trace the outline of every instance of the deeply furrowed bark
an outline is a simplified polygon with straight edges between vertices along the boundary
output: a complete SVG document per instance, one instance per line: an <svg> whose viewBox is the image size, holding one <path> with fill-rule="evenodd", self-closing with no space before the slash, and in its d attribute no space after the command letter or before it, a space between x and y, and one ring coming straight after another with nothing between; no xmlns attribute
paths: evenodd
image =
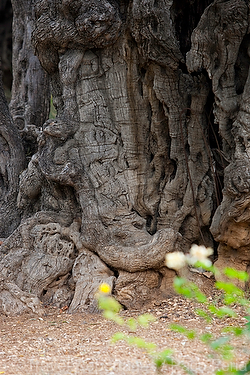
<svg viewBox="0 0 250 375"><path fill-rule="evenodd" d="M4 93L2 83L2 75L0 70L0 109L1 107L0 116L0 198L0 217L1 221L0 232L0 237L8 237L18 225L20 221L20 213L17 207L17 203L16 203L19 185L19 175L24 168L24 153L20 137L9 113L8 106Z"/></svg>
<svg viewBox="0 0 250 375"><path fill-rule="evenodd" d="M49 100L50 96L49 83L47 73L42 69L38 58L34 54L34 49L31 43L31 37L34 21L34 12L32 6L33 2L30 0L12 0L13 16L13 46L12 59L13 71L12 98L10 104L10 108L13 120L20 133L28 162L32 155L37 149L37 137L40 129L45 121L48 117L50 104Z"/></svg>
<svg viewBox="0 0 250 375"><path fill-rule="evenodd" d="M12 57L12 8L10 0L0 0L0 52L1 66L3 74L3 88L6 93L7 99L10 99L10 92L12 80L12 65L11 61Z"/></svg>
<svg viewBox="0 0 250 375"><path fill-rule="evenodd" d="M240 270L248 271L250 258L249 243L249 129L249 80L249 2L231 0L226 2L215 1L204 13L199 24L192 37L192 47L187 59L189 70L193 71L202 68L206 69L212 81L212 86L215 97L214 113L216 122L218 123L223 140L223 150L230 162L225 171L223 200L214 215L211 230L214 237L219 243L217 266L222 270L225 266L234 267Z"/></svg>
<svg viewBox="0 0 250 375"><path fill-rule="evenodd" d="M226 1L181 1L181 8L172 0L91 1L42 0L32 3L22 1L22 8L32 30L30 35L36 55L29 48L29 62L40 63L46 73L39 70L38 77L49 77L53 101L57 111L56 119L41 120L46 112L43 106L36 125L37 151L20 177L20 186L17 200L23 222L1 247L0 269L2 281L8 277L0 292L3 310L7 313L15 313L31 308L41 310L37 297L45 303L53 303L59 306L70 305L70 312L96 309L95 294L100 282L106 282L113 288L118 300L127 306L168 295L173 273L164 266L165 253L177 249L187 251L193 242L213 246L213 240L209 230L214 212L220 201L216 168L226 162L224 198L214 217L211 229L216 240L220 241L218 265L237 249L238 268L247 269L250 260L248 230L248 80L249 58L246 51L249 38L248 2L232 0ZM15 83L11 108L15 118L15 110L23 101ZM219 127L221 138L217 141L216 134L210 135L211 110L214 106L215 127ZM190 4L190 24L185 24L182 17ZM20 2L13 1L16 18ZM28 306L27 292L31 292L32 304ZM6 301L16 299L13 310ZM25 111L26 124L32 122ZM44 122L40 133L38 128ZM13 292L15 285L19 292ZM20 69L19 61L16 70Z"/></svg>

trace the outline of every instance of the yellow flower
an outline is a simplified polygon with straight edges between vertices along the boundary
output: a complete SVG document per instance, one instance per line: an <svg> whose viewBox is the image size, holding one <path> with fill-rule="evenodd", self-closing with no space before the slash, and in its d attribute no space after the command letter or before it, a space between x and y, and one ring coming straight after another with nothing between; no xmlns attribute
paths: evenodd
<svg viewBox="0 0 250 375"><path fill-rule="evenodd" d="M111 292L111 288L109 284L105 283L102 283L99 287L99 291L105 294L109 294Z"/></svg>
<svg viewBox="0 0 250 375"><path fill-rule="evenodd" d="M182 268L186 265L186 257L184 253L182 252L177 251L175 252L174 252L166 254L166 263L167 267L173 269L178 270Z"/></svg>

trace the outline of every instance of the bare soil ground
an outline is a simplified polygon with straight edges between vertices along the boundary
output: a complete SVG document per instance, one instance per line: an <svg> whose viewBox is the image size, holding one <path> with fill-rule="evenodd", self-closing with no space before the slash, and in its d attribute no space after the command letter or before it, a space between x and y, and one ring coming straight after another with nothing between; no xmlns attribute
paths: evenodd
<svg viewBox="0 0 250 375"><path fill-rule="evenodd" d="M123 342L111 344L110 339L113 334L118 331L129 333L126 329L104 319L101 314L80 314L70 315L65 311L48 306L46 315L41 317L31 314L14 317L0 316L0 374L11 375L41 375L96 374L109 375L120 374L147 375L156 374L156 370L152 361L145 352L145 350L132 347ZM238 306L233 307L238 314L238 318L215 319L209 324L196 314L195 310L199 305L180 296L159 303L156 302L145 310L155 316L156 321L150 324L150 328L139 328L135 334L142 337L148 341L157 343L159 349L173 348L175 359L190 367L197 374L214 374L217 369L221 368L225 370L231 365L241 368L249 358L250 354L249 342L239 339L234 339L235 351L235 357L228 362L223 362L205 345L197 339L189 340L184 336L169 329L171 323L181 324L190 329L194 329L199 333L210 332L217 338L224 326L243 326L246 322L243 311ZM162 374L175 375L186 374L179 366L171 366L163 365ZM145 311L134 311L121 312L124 317L138 316Z"/></svg>

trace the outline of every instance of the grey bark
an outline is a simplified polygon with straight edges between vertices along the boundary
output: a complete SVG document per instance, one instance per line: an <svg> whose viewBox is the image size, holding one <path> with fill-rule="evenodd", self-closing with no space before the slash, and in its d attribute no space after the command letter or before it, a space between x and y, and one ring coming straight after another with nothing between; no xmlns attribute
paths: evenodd
<svg viewBox="0 0 250 375"><path fill-rule="evenodd" d="M12 97L10 104L10 108L13 119L16 126L19 130L25 150L27 161L29 161L32 155L37 149L37 138L40 129L48 117L49 113L50 99L49 80L46 72L42 69L31 42L31 37L34 21L34 13L31 0L22 0L18 1L12 0L13 16L13 23L12 28L13 40L12 63L13 70Z"/></svg>
<svg viewBox="0 0 250 375"><path fill-rule="evenodd" d="M99 284L104 281L110 285L119 301L129 307L171 294L172 271L164 266L165 253L177 250L188 251L193 242L213 246L213 239L209 230L210 225L216 240L220 241L218 266L221 261L228 262L225 251L235 251L237 261L247 269L250 259L248 247L248 133L248 80L249 58L247 52L249 36L248 2L235 0L223 1L183 1L183 9L173 0L90 1L42 0L33 3L13 1L14 9L22 5L32 31L29 35L36 55L49 78L57 117L44 122L37 139L38 147L21 176L17 202L22 214L22 223L1 246L0 270L2 279L10 283L3 286L0 296L5 313L17 313L31 308L40 312L39 300L61 306L68 304L70 312L96 309L94 296ZM217 168L219 163L223 174L224 162L228 164L225 174L225 186L222 204L218 208L212 221L214 212L219 203ZM218 126L221 135L217 145L210 135L209 122L213 117L206 112L213 107L215 121L214 127ZM14 82L12 113L25 101ZM188 26L183 21L187 4L193 17ZM30 307L26 299L28 291L33 302ZM11 304L4 302L16 298L16 304ZM17 294L10 292L15 287L19 289ZM15 70L20 72L20 59ZM35 98L43 104L43 96ZM23 72L30 70L25 66Z"/></svg>
<svg viewBox="0 0 250 375"><path fill-rule="evenodd" d="M249 132L249 86L250 82L249 65L249 2L232 0L225 2L216 2L206 9L197 28L192 37L192 47L187 59L189 69L193 71L202 68L206 69L212 82L212 86L215 97L215 103L214 108L215 120L219 125L220 131L223 141L223 150L230 162L225 171L223 201L216 211L212 221L211 231L215 239L219 242L217 267L222 269L226 266L250 272L249 227Z"/></svg>
<svg viewBox="0 0 250 375"><path fill-rule="evenodd" d="M2 62L3 82L4 91L6 92L8 100L10 99L10 93L12 81L12 61L11 63L12 55L12 8L10 0L0 0L0 58Z"/></svg>
<svg viewBox="0 0 250 375"><path fill-rule="evenodd" d="M0 216L1 220L0 231L0 237L8 237L16 228L20 222L20 212L17 206L17 198L19 186L19 176L25 165L25 158L22 143L17 130L10 115L6 98L3 90L1 69L0 71L0 147Z"/></svg>

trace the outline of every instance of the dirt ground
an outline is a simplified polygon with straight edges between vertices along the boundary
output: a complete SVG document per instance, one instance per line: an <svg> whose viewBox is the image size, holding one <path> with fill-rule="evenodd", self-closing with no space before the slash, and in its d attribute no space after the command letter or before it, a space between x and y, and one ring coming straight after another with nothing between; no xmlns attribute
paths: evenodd
<svg viewBox="0 0 250 375"><path fill-rule="evenodd" d="M71 315L61 309L51 307L47 307L45 316L41 317L31 314L13 317L0 316L0 374L11 375L45 375L94 374L111 375L115 374L152 375L157 373L151 360L143 349L134 348L123 342L112 344L109 340L115 332L128 332L128 330L104 319L101 314L77 314ZM190 329L194 329L199 333L210 332L217 338L224 326L243 326L246 322L243 311L238 306L233 307L238 314L238 318L228 318L221 320L216 318L209 324L196 314L195 310L199 305L180 296L176 296L160 303L156 302L145 311L122 311L122 317L134 317L149 311L156 319L148 329L140 328L134 333L130 333L142 337L147 341L157 343L159 349L170 348L174 350L174 356L176 360L188 366L197 374L214 374L217 369L221 368L225 370L231 365L241 368L250 356L250 343L242 339L234 339L235 357L228 362L223 362L205 345L197 339L191 340L169 328L170 323L182 324ZM175 375L186 374L179 366L171 366L163 365L162 374Z"/></svg>

